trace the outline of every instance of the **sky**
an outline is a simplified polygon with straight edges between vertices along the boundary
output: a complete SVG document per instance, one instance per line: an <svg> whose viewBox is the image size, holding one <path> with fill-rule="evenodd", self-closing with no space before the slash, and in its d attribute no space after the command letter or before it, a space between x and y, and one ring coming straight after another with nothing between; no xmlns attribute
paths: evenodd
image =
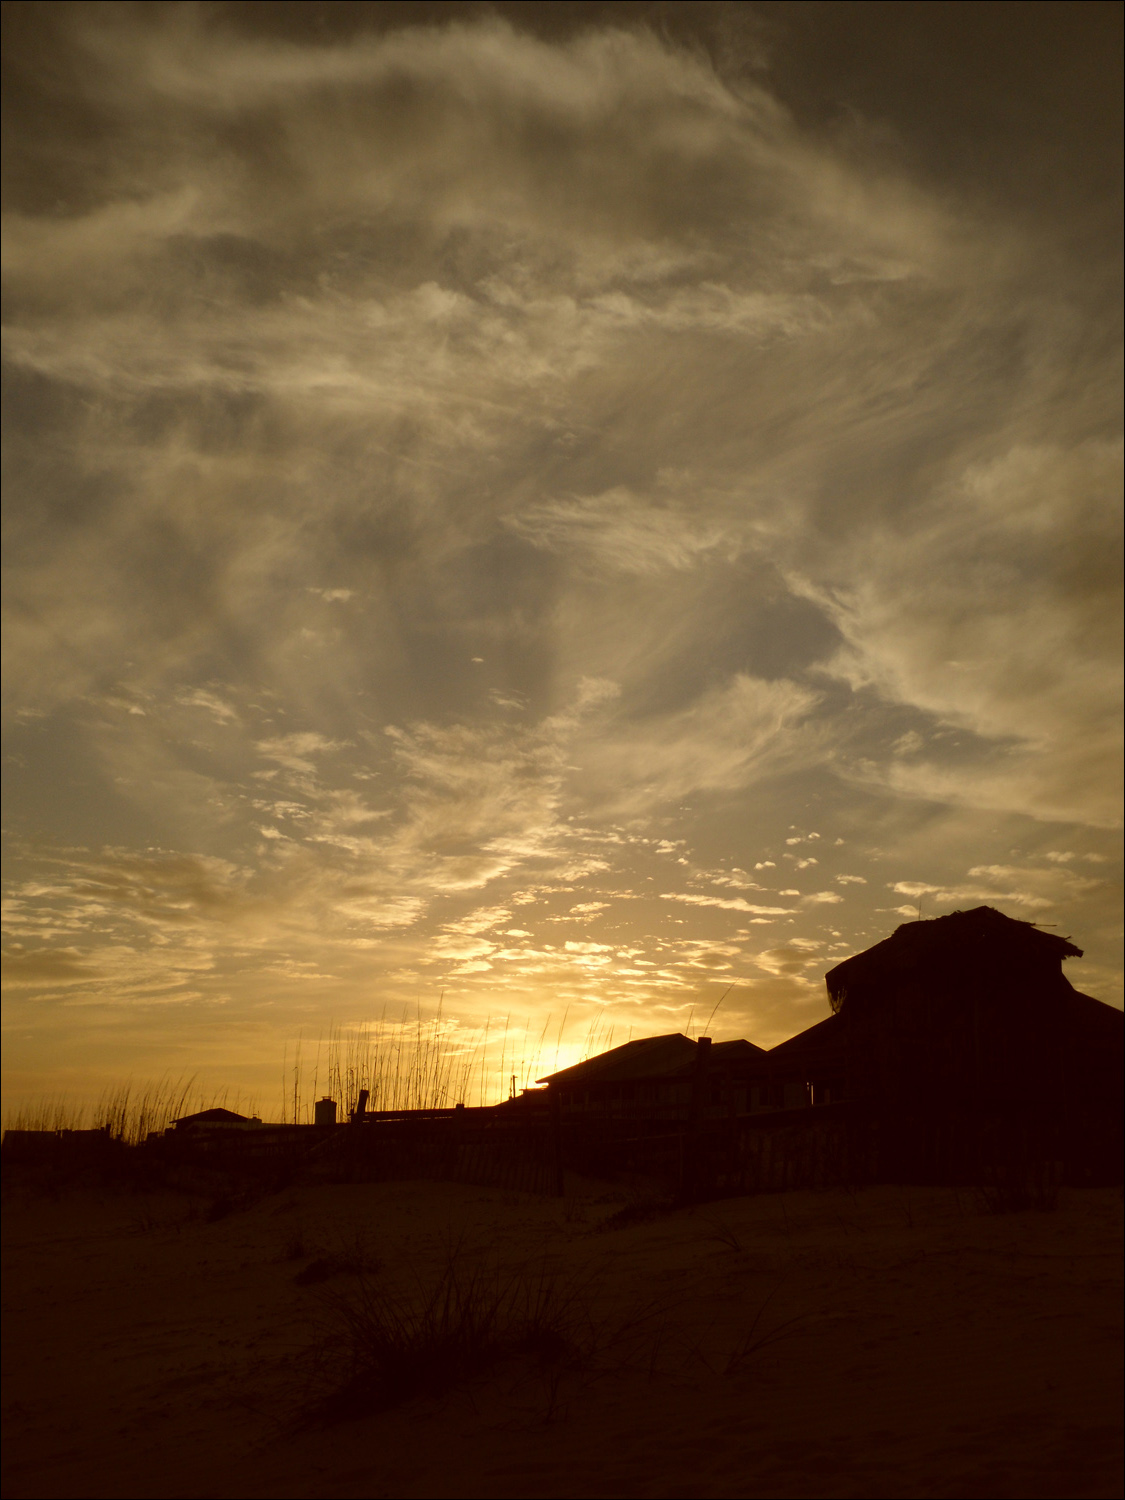
<svg viewBox="0 0 1125 1500"><path fill-rule="evenodd" d="M440 1016L445 1045L467 1057L487 1024L534 1075L545 1033L553 1066L627 1037L678 1031L773 1044L826 1016L825 970L909 921L985 904L1071 937L1086 953L1066 967L1078 988L1121 1006L1119 6L1075 3L927 4L116 4L5 5L5 1097L88 1096L121 1079L192 1074L269 1098L296 1040Z"/></svg>

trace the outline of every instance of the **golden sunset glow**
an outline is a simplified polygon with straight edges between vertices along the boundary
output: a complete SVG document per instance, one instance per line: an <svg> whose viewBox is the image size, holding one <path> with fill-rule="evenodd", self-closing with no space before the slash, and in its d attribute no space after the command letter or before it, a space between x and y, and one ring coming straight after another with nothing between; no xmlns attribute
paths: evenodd
<svg viewBox="0 0 1125 1500"><path fill-rule="evenodd" d="M983 904L1072 936L1086 954L1066 971L1080 990L1120 1006L1120 468L1115 143L1091 7L878 6L878 27L847 6L98 5L12 6L6 332L6 1099L93 1098L118 1079L191 1075L271 1109L299 1041L307 1087L330 1039L430 1028L486 1101L630 1036L686 1031L773 1045L828 1014L823 973L910 919ZM973 11L1019 11L1014 41L964 20Z"/></svg>

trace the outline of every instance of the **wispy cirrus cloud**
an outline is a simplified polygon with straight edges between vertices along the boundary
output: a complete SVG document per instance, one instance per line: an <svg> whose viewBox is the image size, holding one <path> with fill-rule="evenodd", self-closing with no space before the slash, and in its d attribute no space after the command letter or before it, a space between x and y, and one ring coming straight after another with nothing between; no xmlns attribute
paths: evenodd
<svg viewBox="0 0 1125 1500"><path fill-rule="evenodd" d="M5 221L12 462L7 501L5 666L14 836L12 953L30 1036L55 1003L212 1006L271 1037L443 985L466 1026L491 1005L625 1017L625 1029L679 1029L717 975L736 986L725 1024L774 1040L814 1017L821 966L886 934L885 892L941 908L979 900L1090 931L1092 983L1112 989L1119 796L1116 368L1098 224L1076 198L1013 210L1003 170L982 191L931 171L861 120L812 130L760 48L751 69L638 24L494 17L423 26L336 12L312 40L293 6L283 36L269 7L43 7L43 28L91 131L78 134L36 57L23 72L39 103ZM803 44L783 17L774 40L801 74ZM1052 150L1067 155L1071 116L1053 117ZM1015 136L969 156L1004 162Z"/></svg>
<svg viewBox="0 0 1125 1500"><path fill-rule="evenodd" d="M662 893L661 899L681 902L689 905L700 906L709 906L724 910L744 912L756 915L789 915L792 908L773 907L749 903L741 898L727 898L690 893Z"/></svg>

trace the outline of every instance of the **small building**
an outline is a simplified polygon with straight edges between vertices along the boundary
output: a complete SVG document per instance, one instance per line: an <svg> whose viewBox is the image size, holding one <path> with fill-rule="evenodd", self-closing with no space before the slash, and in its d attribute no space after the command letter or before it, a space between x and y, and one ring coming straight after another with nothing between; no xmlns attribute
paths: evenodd
<svg viewBox="0 0 1125 1500"><path fill-rule="evenodd" d="M262 1120L257 1117L247 1117L221 1107L215 1107L180 1118L173 1122L172 1129L176 1132L209 1132L231 1130L247 1130L262 1127Z"/></svg>
<svg viewBox="0 0 1125 1500"><path fill-rule="evenodd" d="M707 1036L694 1041L681 1033L636 1039L541 1079L564 1118L635 1116L670 1119L727 1118L745 1114L756 1106L766 1052L745 1039L714 1044Z"/></svg>

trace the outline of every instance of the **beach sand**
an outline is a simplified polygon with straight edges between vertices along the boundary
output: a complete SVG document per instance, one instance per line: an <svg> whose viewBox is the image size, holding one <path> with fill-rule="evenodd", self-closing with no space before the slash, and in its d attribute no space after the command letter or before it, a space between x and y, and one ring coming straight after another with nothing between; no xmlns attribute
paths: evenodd
<svg viewBox="0 0 1125 1500"><path fill-rule="evenodd" d="M972 1192L907 1187L780 1194L643 1215L623 1188L580 1182L564 1201L455 1184L403 1183L295 1186L224 1213L190 1194L79 1191L9 1202L5 1234L5 1495L12 1497L1116 1496L1121 1490L1121 1192L1064 1191L1057 1213L986 1214ZM574 1347L508 1356L451 1390L429 1390L385 1411L325 1425L306 1416L347 1366L340 1318L369 1294L417 1298L450 1260L554 1287L570 1306Z"/></svg>

